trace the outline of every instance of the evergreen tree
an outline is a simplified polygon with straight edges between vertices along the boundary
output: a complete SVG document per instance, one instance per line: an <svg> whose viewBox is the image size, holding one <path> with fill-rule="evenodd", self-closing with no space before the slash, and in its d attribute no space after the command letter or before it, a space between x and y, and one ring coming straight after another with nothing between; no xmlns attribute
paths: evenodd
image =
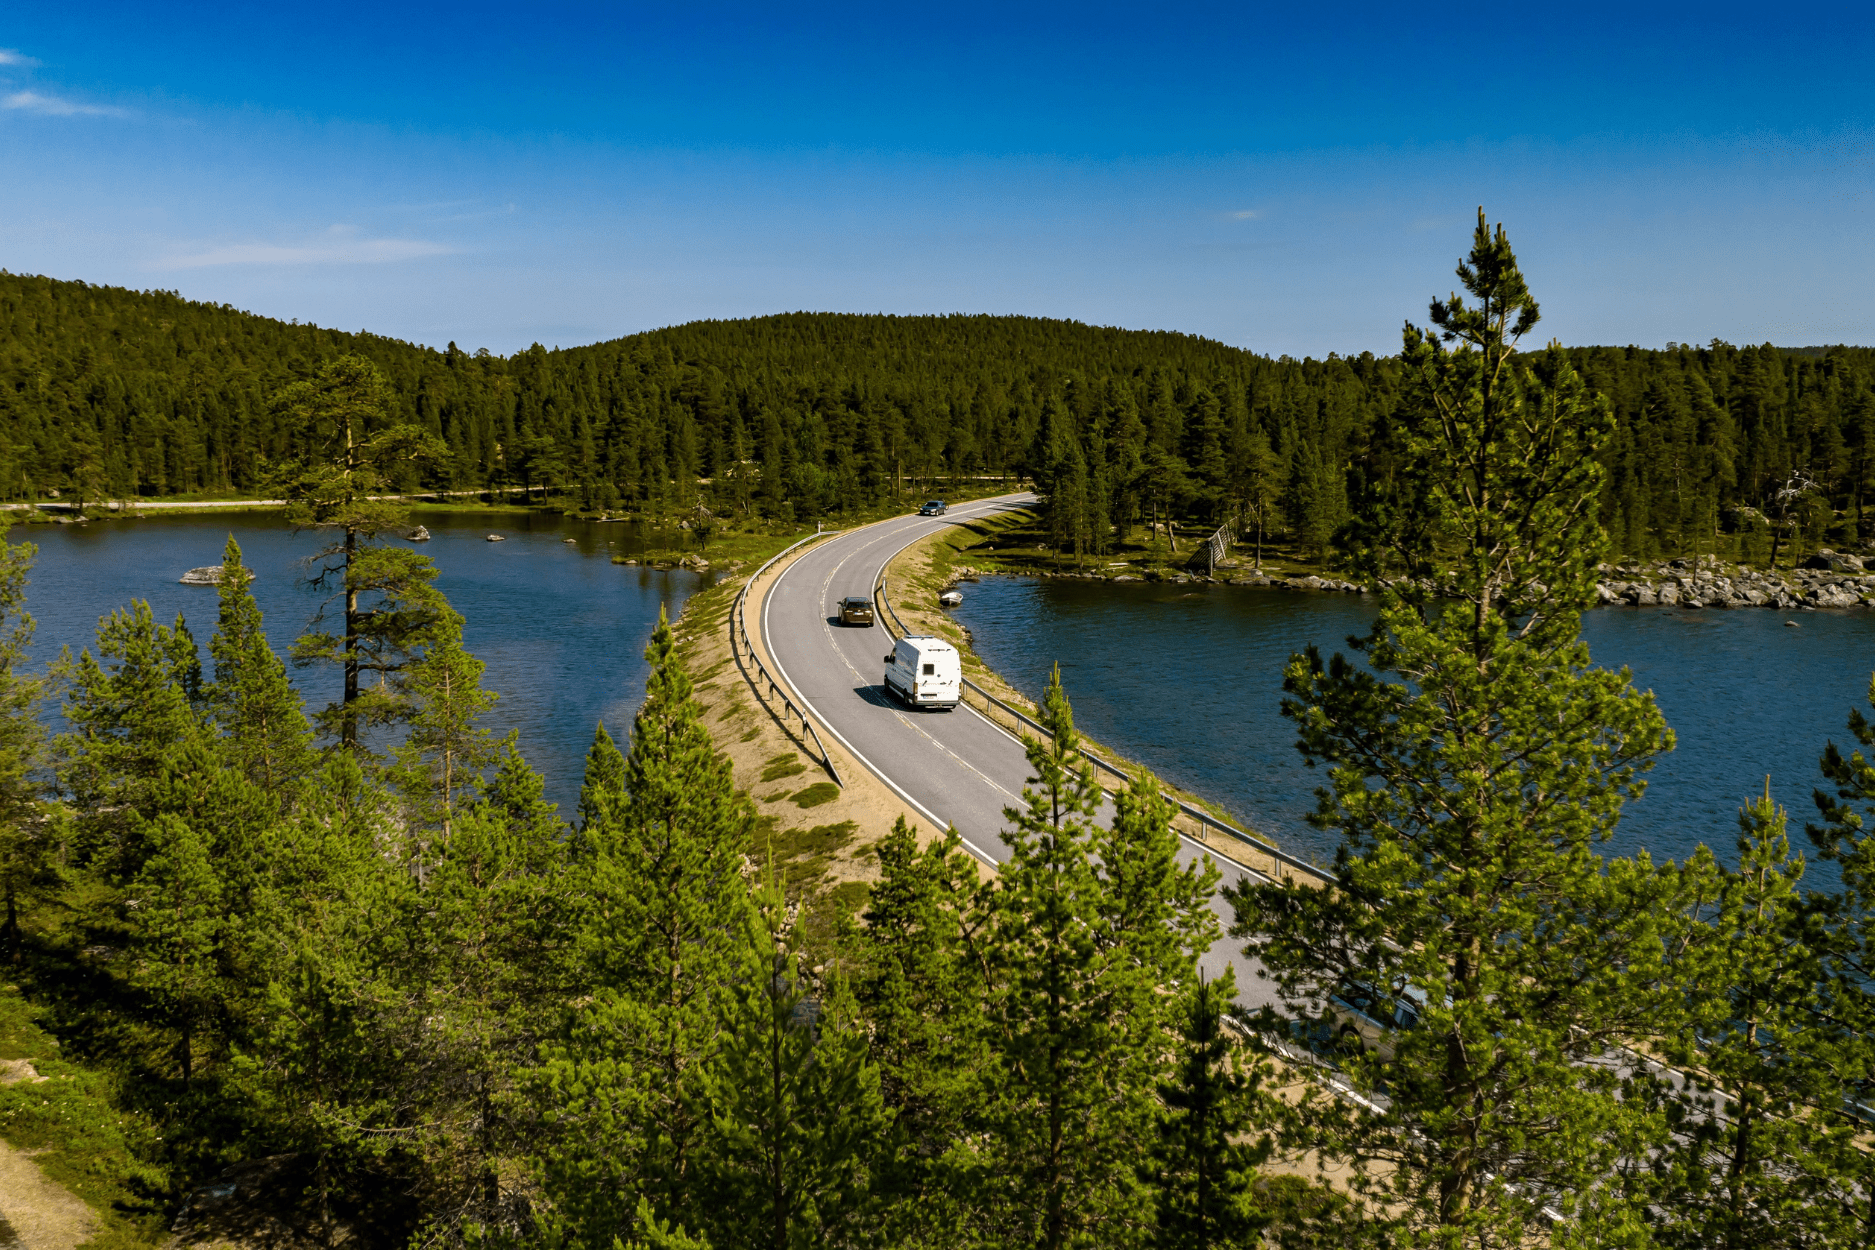
<svg viewBox="0 0 1875 1250"><path fill-rule="evenodd" d="M405 663L391 687L407 709L401 716L407 727L405 739L396 749L390 774L409 806L409 824L412 829L436 829L445 848L452 837L457 813L475 799L486 769L497 762L502 745L480 721L499 697L479 684L486 666L462 647L462 616L442 603L420 652Z"/></svg>
<svg viewBox="0 0 1875 1250"><path fill-rule="evenodd" d="M20 910L27 899L54 875L55 827L41 803L41 782L36 772L43 759L46 734L37 714L44 695L43 683L24 672L36 623L24 609L28 578L37 550L30 544L5 542L6 523L0 520L0 894L4 894L6 955L10 964L21 962Z"/></svg>
<svg viewBox="0 0 1875 1250"><path fill-rule="evenodd" d="M872 1210L867 1187L871 1156L884 1142L890 1119L881 1099L878 1070L867 1059L867 1037L851 1018L849 997L837 979L818 978L802 964L781 889L771 880L748 907L734 974L720 992L718 1045L700 1069L699 1088L711 1115L695 1184L712 1199L702 1207L717 1250L790 1250L864 1244Z"/></svg>
<svg viewBox="0 0 1875 1250"><path fill-rule="evenodd" d="M1630 1165L1642 1178L1634 1196L1656 1246L1722 1250L1844 1244L1844 1198L1853 1208L1859 1167L1843 1165L1856 1157L1853 1126L1839 1115L1845 1094L1842 1038L1836 1024L1845 1018L1829 959L1829 933L1798 893L1804 863L1790 854L1783 811L1773 804L1767 794L1740 813L1737 871L1721 871L1715 903L1683 980L1692 996L1685 1030L1664 1040L1660 1053L1678 1072L1648 1073L1628 1096L1647 1096L1663 1109L1670 1134Z"/></svg>
<svg viewBox="0 0 1875 1250"><path fill-rule="evenodd" d="M624 793L612 789L616 765L601 740L590 757L582 808L600 815L581 831L584 883L575 977L587 997L571 1022L569 1039L533 1078L550 1109L555 1131L536 1157L552 1207L547 1223L557 1234L586 1240L630 1234L641 1196L661 1215L698 1228L703 1191L694 1184L700 1068L717 1026L713 997L730 975L749 897L741 873L754 819L752 804L734 785L732 765L714 746L680 659L669 621L661 617L646 654L652 666L646 701L635 718L632 749L623 769Z"/></svg>
<svg viewBox="0 0 1875 1250"><path fill-rule="evenodd" d="M1287 478L1281 458L1274 452L1267 434L1259 424L1250 429L1235 468L1241 511L1255 526L1255 567L1260 570L1266 533L1273 527Z"/></svg>
<svg viewBox="0 0 1875 1250"><path fill-rule="evenodd" d="M976 1123L974 1089L983 1076L985 990L972 905L978 886L978 868L953 829L920 852L915 829L901 816L877 848L881 877L870 892L864 927L852 938L860 951L854 993L871 1035L871 1058L880 1074L883 1097L893 1116L890 1142L881 1150L873 1185L884 1208L890 1238L909 1243L955 1225L949 1156Z"/></svg>
<svg viewBox="0 0 1875 1250"><path fill-rule="evenodd" d="M293 525L332 532L333 542L311 559L320 569L310 580L319 587L334 587L334 600L341 604L342 633L314 632L295 651L296 662L332 661L343 668L343 701L321 719L346 748L356 747L362 718L358 709L364 673L395 671L412 635L424 631L437 609L426 593L435 572L427 559L407 550L372 547L378 534L403 525L409 510L390 493L403 487L414 469L446 458L444 446L420 426L393 421L394 397L384 371L360 355L345 355L321 367L314 377L283 388L273 400L278 419L293 430L306 453L278 468L278 486L288 501L286 516Z"/></svg>
<svg viewBox="0 0 1875 1250"><path fill-rule="evenodd" d="M261 612L250 589L254 575L243 565L240 548L231 534L225 547L217 629L208 646L216 669L207 696L230 766L277 800L312 768L310 734L300 693L291 686L285 666L266 640Z"/></svg>
<svg viewBox="0 0 1875 1250"><path fill-rule="evenodd" d="M1806 828L1822 859L1838 866L1841 886L1821 900L1828 939L1806 934L1818 949L1827 951L1836 1013L1839 1074L1862 1121L1875 1118L1875 1049L1875 959L1875 842L1867 823L1875 808L1875 725L1861 709L1851 709L1847 725L1854 743L1847 755L1834 741L1827 744L1820 763L1827 788L1814 792L1820 818ZM1865 1196L1875 1191L1875 1164L1864 1150L1849 1157L1855 1167L1857 1199L1844 1204L1839 1216L1855 1232L1856 1244L1875 1245L1875 1206ZM1868 699L1875 705L1875 683L1872 679ZM1818 1045L1818 1030L1811 1030L1810 1045Z"/></svg>
<svg viewBox="0 0 1875 1250"><path fill-rule="evenodd" d="M1228 969L1223 979L1196 984L1181 998L1184 1011L1181 1054L1174 1078L1160 1088L1165 1109L1150 1171L1157 1195L1157 1228L1153 1245L1169 1250L1210 1250L1214 1247L1250 1246L1269 1221L1255 1198L1256 1169L1272 1154L1271 1136L1251 1137L1268 1119L1261 1087L1269 1065L1257 1062L1226 1026L1223 1019L1235 996L1234 974Z"/></svg>
<svg viewBox="0 0 1875 1250"><path fill-rule="evenodd" d="M1235 891L1236 926L1294 1011L1308 1013L1344 980L1419 1014L1417 1027L1394 1033L1385 1052L1346 1056L1346 1078L1363 1091L1387 1091L1384 1112L1356 1111L1317 1087L1305 1102L1305 1143L1332 1159L1362 1161L1349 1186L1363 1204L1363 1236L1451 1246L1500 1244L1539 1234L1546 1201L1573 1209L1582 1228L1627 1218L1606 1191L1619 1144L1650 1132L1645 1111L1619 1098L1614 1073L1597 1061L1613 1046L1670 1025L1679 1003L1667 985L1669 951L1682 939L1687 884L1679 872L1597 854L1648 763L1672 742L1655 704L1620 674L1594 669L1578 633L1603 542L1595 511L1608 413L1557 352L1526 362L1514 348L1539 315L1501 228L1493 235L1481 217L1459 279L1473 298L1433 304L1433 322L1457 348L1409 326L1404 345L1414 384L1403 407L1412 476L1435 517L1429 543L1415 527L1388 536L1428 579L1388 587L1373 631L1359 642L1370 670L1310 651L1288 665L1284 711L1298 722L1303 753L1332 767L1314 820L1340 837L1333 889L1247 883ZM1359 553L1370 576L1380 561L1373 548Z"/></svg>
<svg viewBox="0 0 1875 1250"><path fill-rule="evenodd" d="M196 645L181 617L170 629L155 624L148 602L134 601L129 609L111 612L98 626L98 656L84 650L75 662L65 655L53 670L71 693L63 712L73 730L58 739L60 775L78 819L81 854L124 881L135 875L149 851L140 835L165 805L165 789L178 772L206 776L206 768L178 764L179 759L207 750L208 739L202 720L202 684Z"/></svg>
<svg viewBox="0 0 1875 1250"><path fill-rule="evenodd" d="M151 852L129 887L133 927L139 944L134 983L152 998L159 1021L175 1034L174 1058L185 1088L196 1073L200 1032L223 1006L218 960L225 938L226 923L222 884L211 862L212 848L190 822L171 812L159 816L146 836Z"/></svg>
<svg viewBox="0 0 1875 1250"><path fill-rule="evenodd" d="M1089 1241L1118 1246L1139 1240L1150 1221L1150 1196L1135 1168L1155 1126L1156 1047L1149 1031L1163 1009L1155 1003L1158 971L1116 938L1114 923L1126 910L1094 861L1099 834L1093 818L1102 793L1084 759L1058 671L1052 676L1039 717L1050 737L1025 742L1033 777L1024 790L1025 807L1007 809L1009 857L983 896L990 1055L978 1093L983 1132L972 1176L985 1241L1057 1248Z"/></svg>

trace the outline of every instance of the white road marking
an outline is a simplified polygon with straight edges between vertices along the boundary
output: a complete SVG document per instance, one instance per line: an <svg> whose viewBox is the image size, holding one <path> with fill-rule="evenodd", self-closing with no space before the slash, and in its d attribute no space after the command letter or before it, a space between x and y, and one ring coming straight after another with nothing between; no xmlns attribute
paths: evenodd
<svg viewBox="0 0 1875 1250"><path fill-rule="evenodd" d="M854 746L824 715L819 715L823 724L847 750L890 788L934 824L935 830L949 830L952 825L918 801ZM772 642L770 626L770 608L776 592L792 567L782 571L763 599L761 625L765 645L779 675L802 703L809 707L813 706L786 671ZM994 866L999 862L961 834L960 839L967 848L986 863ZM909 526L895 528L892 532L896 534Z"/></svg>

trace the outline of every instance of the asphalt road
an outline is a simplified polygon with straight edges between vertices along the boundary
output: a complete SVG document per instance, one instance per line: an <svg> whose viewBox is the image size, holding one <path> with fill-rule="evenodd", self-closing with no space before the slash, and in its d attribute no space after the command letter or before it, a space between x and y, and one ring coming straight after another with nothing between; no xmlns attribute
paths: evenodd
<svg viewBox="0 0 1875 1250"><path fill-rule="evenodd" d="M1005 807L1018 807L1029 772L1021 742L966 705L949 712L914 712L886 695L883 685L884 655L892 648L884 628L843 627L838 620L838 600L849 595L870 596L882 568L898 550L939 529L1020 507L1034 498L1024 494L960 505L943 518L901 517L841 534L807 550L779 575L759 606L761 636L779 674L819 721L908 805L907 816L931 828L955 827L970 849L991 864L1007 858ZM1229 939L1220 940L1200 961L1208 977L1220 976L1227 965L1235 965L1239 1002L1251 1008L1274 1002L1269 985ZM1209 852L1227 884L1249 872L1184 839L1180 857L1188 862ZM1230 924L1230 910L1220 897L1211 904L1224 925ZM1110 803L1099 813L1103 824L1112 817Z"/></svg>

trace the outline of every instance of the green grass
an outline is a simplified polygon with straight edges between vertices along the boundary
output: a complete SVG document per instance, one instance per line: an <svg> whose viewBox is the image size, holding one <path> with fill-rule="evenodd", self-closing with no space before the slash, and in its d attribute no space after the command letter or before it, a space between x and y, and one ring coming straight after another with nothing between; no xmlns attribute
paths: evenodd
<svg viewBox="0 0 1875 1250"><path fill-rule="evenodd" d="M803 828L777 829L771 816L768 823L758 832L752 847L753 857L759 865L773 864L790 893L813 889L820 883L835 858L852 843L859 831L856 822L846 821Z"/></svg>
<svg viewBox="0 0 1875 1250"><path fill-rule="evenodd" d="M116 1081L107 1074L61 1059L57 1042L38 1026L39 1013L12 985L0 987L0 1059L29 1059L45 1081L0 1087L0 1139L31 1154L46 1176L87 1203L100 1217L101 1229L86 1245L87 1250L128 1250L166 1242L162 1195L168 1186L165 1173L139 1158L153 1152L154 1131L142 1117L118 1109Z"/></svg>
<svg viewBox="0 0 1875 1250"><path fill-rule="evenodd" d="M786 752L767 760L760 778L762 782L773 782L804 773L808 770L799 760L796 752Z"/></svg>
<svg viewBox="0 0 1875 1250"><path fill-rule="evenodd" d="M830 802L839 797L840 787L829 781L822 781L793 794L792 798L796 805L804 809L810 808Z"/></svg>

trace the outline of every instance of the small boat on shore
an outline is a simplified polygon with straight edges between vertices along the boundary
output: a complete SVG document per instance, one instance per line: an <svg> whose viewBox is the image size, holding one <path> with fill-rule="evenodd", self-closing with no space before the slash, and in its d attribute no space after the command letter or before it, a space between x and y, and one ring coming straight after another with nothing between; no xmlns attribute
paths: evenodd
<svg viewBox="0 0 1875 1250"><path fill-rule="evenodd" d="M947 608L953 608L961 605L964 596L956 590L948 590L940 594L938 601L940 605Z"/></svg>

